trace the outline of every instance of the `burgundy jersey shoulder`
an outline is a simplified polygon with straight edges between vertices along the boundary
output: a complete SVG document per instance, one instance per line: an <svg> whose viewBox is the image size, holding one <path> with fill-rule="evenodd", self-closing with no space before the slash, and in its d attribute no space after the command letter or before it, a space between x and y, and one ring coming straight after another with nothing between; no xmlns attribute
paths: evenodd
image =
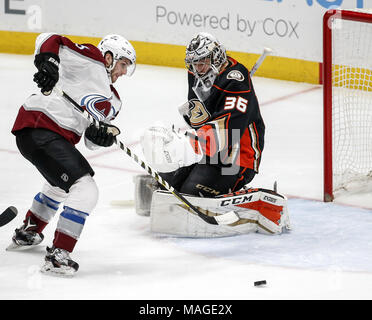
<svg viewBox="0 0 372 320"><path fill-rule="evenodd" d="M42 52L52 52L58 55L61 46L64 46L84 56L100 62L105 63L103 56L101 52L97 47L92 44L81 44L75 43L68 38L60 35L54 34L49 35L51 36L46 36L42 41L39 48L38 47L37 53Z"/></svg>

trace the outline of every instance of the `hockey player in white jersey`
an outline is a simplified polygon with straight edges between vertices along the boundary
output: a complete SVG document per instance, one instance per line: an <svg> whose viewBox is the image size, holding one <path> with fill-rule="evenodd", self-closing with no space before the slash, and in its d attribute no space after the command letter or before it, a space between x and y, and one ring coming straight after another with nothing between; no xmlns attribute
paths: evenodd
<svg viewBox="0 0 372 320"><path fill-rule="evenodd" d="M20 108L12 130L16 138L17 146L23 156L33 164L43 176L46 181L42 189L34 198L21 227L16 229L8 250L17 250L30 248L40 243L44 237L42 232L59 208L63 205L55 232L52 247L48 247L42 272L72 275L77 271L79 266L70 256L83 229L85 221L92 212L98 200L98 188L93 178L94 172L86 159L75 147L83 135L86 146L90 149L112 146L115 138L110 127L114 127L120 133L118 129L109 122L117 116L121 108L121 100L113 85L120 76L132 76L136 65L136 56L134 48L126 39L119 35L109 35L103 38L97 47L91 44L78 44L58 34L42 33L36 39L34 64L38 70L34 76L34 80L42 92L31 95ZM99 128L92 125L61 96L52 91L56 85L67 93L99 121Z"/></svg>

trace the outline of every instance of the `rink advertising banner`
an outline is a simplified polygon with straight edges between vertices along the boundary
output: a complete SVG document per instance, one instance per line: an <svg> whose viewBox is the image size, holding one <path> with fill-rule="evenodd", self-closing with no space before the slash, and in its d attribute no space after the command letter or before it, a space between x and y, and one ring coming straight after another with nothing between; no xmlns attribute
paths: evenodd
<svg viewBox="0 0 372 320"><path fill-rule="evenodd" d="M319 63L322 59L322 16L328 8L355 8L364 9L372 6L372 0L231 0L227 3L205 0L202 4L196 0L185 1L159 0L138 0L134 2L89 0L76 1L68 0L61 1L51 0L4 0L4 6L0 13L0 52L32 54L35 37L42 32L52 32L76 36L71 40L96 44L105 34L118 33L133 42L140 63L180 67L184 67L184 58L185 46L197 32L206 31L215 35L225 46L230 54L251 68L265 47L273 48L273 54L265 60L257 75L290 80L319 83Z"/></svg>

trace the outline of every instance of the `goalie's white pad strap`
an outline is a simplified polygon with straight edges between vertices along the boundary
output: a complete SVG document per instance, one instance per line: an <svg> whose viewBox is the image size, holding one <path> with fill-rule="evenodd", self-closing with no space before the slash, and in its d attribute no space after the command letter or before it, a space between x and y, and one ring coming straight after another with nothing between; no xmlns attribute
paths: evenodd
<svg viewBox="0 0 372 320"><path fill-rule="evenodd" d="M215 220L219 223L217 224L229 224L237 222L240 219L234 211L230 211L230 212L215 216Z"/></svg>
<svg viewBox="0 0 372 320"><path fill-rule="evenodd" d="M283 196L273 193L269 193L255 189L250 191L244 190L244 192L228 195L218 198L203 198L191 196L185 196L189 201L207 215L212 215L218 218L220 213L228 216L231 211L239 216L239 220L234 223L227 225L214 225L208 224L197 216L168 192L164 191L154 191L151 207L151 230L154 232L189 237L214 237L229 236L253 232L257 232L269 234L277 234L282 232L283 227L289 229L289 218L287 208L287 199Z"/></svg>

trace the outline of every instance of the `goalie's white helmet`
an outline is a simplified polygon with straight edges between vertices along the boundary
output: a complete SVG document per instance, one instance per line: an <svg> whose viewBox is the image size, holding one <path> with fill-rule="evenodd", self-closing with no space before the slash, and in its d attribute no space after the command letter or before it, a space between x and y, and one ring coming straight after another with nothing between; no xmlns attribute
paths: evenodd
<svg viewBox="0 0 372 320"><path fill-rule="evenodd" d="M108 51L112 54L114 62L111 66L107 67L107 71L110 72L114 67L117 61L123 58L127 58L131 63L127 69L127 76L131 76L134 72L136 67L136 53L134 48L130 42L123 37L119 35L115 34L111 34L104 37L98 44L98 48L104 56Z"/></svg>
<svg viewBox="0 0 372 320"><path fill-rule="evenodd" d="M224 47L215 37L208 33L204 32L200 32L192 39L186 49L186 55L185 59L186 67L197 76L202 77L209 72L201 72L196 69L195 65L202 60L205 60L206 58L210 58L210 67L214 74L218 74L222 65L226 62L227 58L226 54L226 50Z"/></svg>

